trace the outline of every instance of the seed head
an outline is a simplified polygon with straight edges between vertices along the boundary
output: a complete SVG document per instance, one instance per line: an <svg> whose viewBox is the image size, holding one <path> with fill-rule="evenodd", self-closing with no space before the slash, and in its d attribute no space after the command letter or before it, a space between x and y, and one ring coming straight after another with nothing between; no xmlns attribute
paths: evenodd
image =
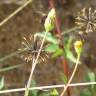
<svg viewBox="0 0 96 96"><path fill-rule="evenodd" d="M88 9L84 8L81 10L82 11L78 13L78 17L76 19L76 24L80 26L83 26L82 29L83 32L87 34L90 32L92 32L96 31L96 10L92 10L91 8Z"/></svg>
<svg viewBox="0 0 96 96"><path fill-rule="evenodd" d="M40 44L41 44L40 40L37 40L36 37L35 39L33 35L31 35L27 38L23 37L23 43L22 41L23 48L24 49L25 48L27 48L27 51L25 53L21 54L21 58L22 58L26 61L28 62L33 60L33 56L36 57L38 53L39 47L40 49ZM42 60L44 62L48 56L47 54L48 53L44 51L44 47L41 51L40 58L38 61L38 63L41 63ZM20 49L21 50L22 50L22 48Z"/></svg>

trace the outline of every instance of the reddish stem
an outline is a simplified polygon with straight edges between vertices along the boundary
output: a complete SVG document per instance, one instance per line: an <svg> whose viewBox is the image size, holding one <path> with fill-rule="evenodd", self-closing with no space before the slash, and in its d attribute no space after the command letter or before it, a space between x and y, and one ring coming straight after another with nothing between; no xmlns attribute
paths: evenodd
<svg viewBox="0 0 96 96"><path fill-rule="evenodd" d="M62 55L61 59L62 63L64 66L64 73L67 77L68 79L68 65L66 57L64 58ZM70 93L70 88L68 86L67 91L67 96L71 96Z"/></svg>
<svg viewBox="0 0 96 96"><path fill-rule="evenodd" d="M64 51L64 46L62 41L63 41L61 33L60 22L57 16L56 17L56 25L57 33L59 36L60 42L60 46L59 44L60 48L62 48ZM64 73L67 77L68 79L68 66L66 57L65 55L65 59L62 55L61 60L64 66ZM54 4L54 0L49 0L49 3L51 8L55 8ZM67 96L70 96L70 91L68 87L67 92Z"/></svg>

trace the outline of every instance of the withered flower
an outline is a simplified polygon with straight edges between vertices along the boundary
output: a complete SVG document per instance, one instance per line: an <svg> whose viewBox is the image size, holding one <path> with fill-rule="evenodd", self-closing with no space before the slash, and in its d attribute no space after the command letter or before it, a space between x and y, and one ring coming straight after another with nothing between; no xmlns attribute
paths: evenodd
<svg viewBox="0 0 96 96"><path fill-rule="evenodd" d="M96 10L92 10L91 8L88 9L84 8L81 10L82 11L78 13L78 17L76 19L76 24L80 26L84 26L82 28L82 32L88 34L88 33L96 31Z"/></svg>
<svg viewBox="0 0 96 96"><path fill-rule="evenodd" d="M23 53L25 54L21 55L21 59L22 58L26 61L28 62L33 60L33 56L35 59L38 53L38 49L39 51L40 45L41 43L39 39L35 38L34 37L34 36L30 34L31 35L27 38L23 37L23 41L24 40L22 43L24 49L25 48L27 48L27 51ZM39 58L38 63L44 62L48 56L47 53L44 49L45 48L42 48L41 53ZM20 49L21 51L22 49L22 48Z"/></svg>

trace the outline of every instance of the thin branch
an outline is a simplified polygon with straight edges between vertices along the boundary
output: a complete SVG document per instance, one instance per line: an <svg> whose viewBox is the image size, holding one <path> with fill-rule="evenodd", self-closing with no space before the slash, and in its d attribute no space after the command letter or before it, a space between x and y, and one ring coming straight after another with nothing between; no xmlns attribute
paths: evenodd
<svg viewBox="0 0 96 96"><path fill-rule="evenodd" d="M84 25L80 26L76 26L72 28L68 29L61 33L61 35L63 35L71 32L79 29L83 27Z"/></svg>
<svg viewBox="0 0 96 96"><path fill-rule="evenodd" d="M31 71L29 79L26 87L25 94L24 96L28 96L29 90L31 83L31 82L35 68L39 58L40 54L42 50L43 45L46 38L47 32L46 32L42 41L40 47L38 51L38 53L34 62L33 62Z"/></svg>
<svg viewBox="0 0 96 96"><path fill-rule="evenodd" d="M17 55L18 54L23 52L27 50L27 48L23 48L25 49L19 50L8 55L4 57L0 58L0 62L2 62L12 57Z"/></svg>
<svg viewBox="0 0 96 96"><path fill-rule="evenodd" d="M34 87L28 89L30 90L42 90L47 89L58 88L65 87L65 84L60 84L62 85L56 85L46 86ZM96 82L87 82L85 83L78 83L70 84L67 86L73 87L86 86L92 85L96 85ZM19 89L14 89L4 90L0 91L0 94L9 93L16 92L20 92L25 91L25 88L17 88Z"/></svg>
<svg viewBox="0 0 96 96"><path fill-rule="evenodd" d="M0 62L2 62L8 59L21 53L28 50L27 48L23 48L21 51L21 49L12 53L10 53L10 54L5 56L1 58L0 57ZM32 53L38 53L38 50L33 50ZM42 52L48 52L46 50L42 50Z"/></svg>
<svg viewBox="0 0 96 96"><path fill-rule="evenodd" d="M21 6L13 12L0 23L0 27L3 25L9 20L13 17L24 8L33 1L31 0L26 1L22 6Z"/></svg>
<svg viewBox="0 0 96 96"><path fill-rule="evenodd" d="M25 64L20 64L16 65L4 68L0 68L0 73L3 72L12 70L20 67L24 65Z"/></svg>
<svg viewBox="0 0 96 96"><path fill-rule="evenodd" d="M70 84L74 77L78 67L79 63L80 55L82 54L78 54L76 64L72 73L71 77L70 77L68 82L64 88L60 96L64 96L65 93L67 89L69 84Z"/></svg>

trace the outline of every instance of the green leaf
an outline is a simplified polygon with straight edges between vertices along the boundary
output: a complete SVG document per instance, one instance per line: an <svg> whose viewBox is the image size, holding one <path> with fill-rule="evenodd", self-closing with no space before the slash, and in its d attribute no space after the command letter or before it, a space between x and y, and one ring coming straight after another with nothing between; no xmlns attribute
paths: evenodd
<svg viewBox="0 0 96 96"><path fill-rule="evenodd" d="M54 58L58 56L63 55L63 50L59 48L52 56L52 58Z"/></svg>
<svg viewBox="0 0 96 96"><path fill-rule="evenodd" d="M92 96L91 92L86 89L84 90L80 93L80 96Z"/></svg>
<svg viewBox="0 0 96 96"><path fill-rule="evenodd" d="M2 90L3 89L5 84L4 82L4 78L3 76L0 80L0 90Z"/></svg>
<svg viewBox="0 0 96 96"><path fill-rule="evenodd" d="M50 44L50 46L49 44L45 50L46 51L52 53L52 52L56 52L59 48L57 44Z"/></svg>
<svg viewBox="0 0 96 96"><path fill-rule="evenodd" d="M87 75L86 80L87 78L87 81L91 82L95 82L96 79L95 74L94 72L89 72Z"/></svg>
<svg viewBox="0 0 96 96"><path fill-rule="evenodd" d="M50 96L50 93L48 92L44 92L39 95L40 96Z"/></svg>
<svg viewBox="0 0 96 96"><path fill-rule="evenodd" d="M89 82L95 82L96 81L96 77L94 72L89 72L86 77L86 80ZM90 90L94 92L95 88L96 85L90 85L89 87L89 91Z"/></svg>
<svg viewBox="0 0 96 96"><path fill-rule="evenodd" d="M59 43L57 39L55 38L57 37L52 36L52 34L51 33L47 33L46 39L47 41L52 43L57 44ZM45 34L45 32L40 32L42 33L37 33L34 35L40 37L44 38Z"/></svg>
<svg viewBox="0 0 96 96"><path fill-rule="evenodd" d="M68 79L67 79L66 75L61 72L60 75L61 78L65 85L66 84L67 84Z"/></svg>
<svg viewBox="0 0 96 96"><path fill-rule="evenodd" d="M30 92L29 90L29 95L27 96L37 96L38 90L31 90ZM36 81L34 80L32 80L31 85L31 87L36 87Z"/></svg>
<svg viewBox="0 0 96 96"><path fill-rule="evenodd" d="M67 50L66 50L66 54L67 60L68 58L71 62L76 63L77 60L76 57L75 58L72 52L73 51ZM80 60L79 63L80 64L81 64Z"/></svg>
<svg viewBox="0 0 96 96"><path fill-rule="evenodd" d="M59 94L57 90L56 89L52 89L51 94L50 92L50 96L58 96Z"/></svg>
<svg viewBox="0 0 96 96"><path fill-rule="evenodd" d="M67 40L66 39L64 44L66 49L69 50L70 50L71 46L72 46L72 42L73 38L71 35L68 39L68 37L66 38Z"/></svg>

